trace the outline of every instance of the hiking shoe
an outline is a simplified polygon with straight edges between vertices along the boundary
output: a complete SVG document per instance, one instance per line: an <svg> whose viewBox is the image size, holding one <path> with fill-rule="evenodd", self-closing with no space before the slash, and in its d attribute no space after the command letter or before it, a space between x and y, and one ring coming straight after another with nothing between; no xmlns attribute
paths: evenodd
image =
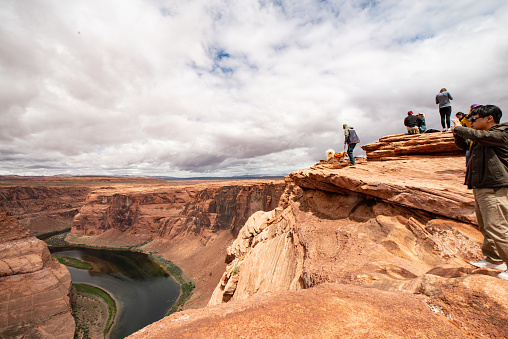
<svg viewBox="0 0 508 339"><path fill-rule="evenodd" d="M485 259L478 261L470 261L469 263L474 266L481 268L485 267L486 268L501 270L505 271L507 270L507 266L504 262L499 264L490 263L490 262ZM508 277L508 272L507 275Z"/></svg>
<svg viewBox="0 0 508 339"><path fill-rule="evenodd" d="M497 277L504 280L508 280L508 270L506 270L502 272L497 275Z"/></svg>

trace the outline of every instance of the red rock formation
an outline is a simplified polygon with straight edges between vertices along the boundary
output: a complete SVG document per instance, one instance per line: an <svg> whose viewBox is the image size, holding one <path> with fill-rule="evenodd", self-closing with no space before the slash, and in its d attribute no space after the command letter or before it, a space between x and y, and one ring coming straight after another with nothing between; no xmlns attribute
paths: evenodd
<svg viewBox="0 0 508 339"><path fill-rule="evenodd" d="M284 188L284 181L258 180L242 180L221 182L167 184L163 185L126 186L104 189L98 189L89 194L85 204L75 218L71 234L65 240L76 243L82 243L86 241L88 245L104 246L118 246L127 243L131 245L150 242L139 249L147 252L156 251L175 263L197 284L190 301L186 303L186 307L201 307L206 305L217 282L225 268L224 257L225 248L229 245L250 215L259 210L270 210L276 207ZM93 236L84 238L79 236Z"/></svg>
<svg viewBox="0 0 508 339"><path fill-rule="evenodd" d="M250 215L259 210L270 210L276 207L284 188L283 181L262 180L169 182L162 180L143 178L87 177L15 178L0 177L0 209L15 217L36 234L71 227L74 214L81 211L74 222L73 234L67 237L68 241L92 246L115 247L151 242L141 248L147 252L156 251L177 264L198 284L191 299L186 307L200 307L206 304L225 267L224 252ZM91 191L86 201L85 197Z"/></svg>
<svg viewBox="0 0 508 339"><path fill-rule="evenodd" d="M146 251L156 250L183 268L184 272L191 275L198 287L189 307L199 307L215 287L209 306L198 310L189 310L170 316L134 334L135 338L222 336L272 337L473 337L507 337L508 283L496 278L498 271L471 267L467 261L481 258L480 244L483 238L476 227L472 194L463 186L464 156L443 156L447 151L440 147L442 156L400 156L396 161L364 162L350 168L326 163L292 173L286 178L286 189L277 208L272 194L273 207L263 210L268 204L252 197L266 194L265 188L254 188L254 195L241 188L232 188L225 184L185 185L178 187L129 187L95 190L77 218L73 235L81 240L137 243L152 240L141 248ZM241 209L231 201L246 201ZM435 138L445 137L451 133L435 133ZM242 218L248 219L240 230L238 224ZM231 228L239 234L233 242ZM244 211L234 218L235 208Z"/></svg>
<svg viewBox="0 0 508 339"><path fill-rule="evenodd" d="M244 301L213 306L198 310L189 310L174 314L144 328L128 337L132 339L151 338L312 338L459 338L463 337L460 331L444 317L436 314L429 308L425 298L405 293L388 292L348 285L336 284L323 284L315 288L293 292L273 292L256 295Z"/></svg>
<svg viewBox="0 0 508 339"><path fill-rule="evenodd" d="M125 235L137 236L144 240L153 240L159 238L169 240L189 234L197 234L208 231L230 230L235 236L251 214L260 210L269 210L275 208L284 189L283 182L263 181L239 181L188 185L135 186L110 189L98 189L89 194L83 207L75 218L73 223L72 234L98 235L112 229L121 231Z"/></svg>
<svg viewBox="0 0 508 339"><path fill-rule="evenodd" d="M281 291L296 291L315 287L325 283L339 283L366 287L403 294L412 293L423 299L435 316L446 320L466 337L508 337L508 328L499 325L508 321L508 283L495 277L498 271L472 268L467 262L481 257L480 245L483 238L475 226L476 220L473 214L473 196L463 185L464 158L460 157L432 157L395 161L377 162L338 169L331 165L322 164L289 174L295 186L290 185L293 193L283 195L283 203L276 211L255 213L248 221L233 244L227 250L230 262L211 298L209 306L235 301L240 302L262 293ZM277 308L284 315L290 304ZM423 330L424 336L434 336L430 330ZM303 317L292 319L298 324L304 321ZM376 334L385 337L393 334L387 332ZM398 321L407 321L409 317L405 316ZM340 337L350 333L340 332Z"/></svg>
<svg viewBox="0 0 508 339"><path fill-rule="evenodd" d="M34 237L14 219L0 213L0 337L47 338L45 337L73 338L75 325L71 312L70 299L71 277L67 269L56 260L52 258L45 243Z"/></svg>
<svg viewBox="0 0 508 339"><path fill-rule="evenodd" d="M165 180L145 178L87 177L34 177L0 176L0 212L15 217L22 225L30 230L32 235L36 235L70 228L74 217L85 202L86 196L92 189L106 185L113 187L128 183L132 184L153 185L165 183Z"/></svg>
<svg viewBox="0 0 508 339"><path fill-rule="evenodd" d="M86 187L62 187L40 186L5 186L0 188L0 213L5 213L14 217L25 227L31 230L32 234L40 234L72 227L71 226L73 218L84 203L86 196L90 189Z"/></svg>
<svg viewBox="0 0 508 339"><path fill-rule="evenodd" d="M386 160L398 160L412 158L416 155L425 155L444 156L457 155L463 153L455 144L452 132L437 132L435 133L428 133L411 135L405 134L399 134L386 136L379 139L379 141L371 144L361 145L362 149L366 151L367 161Z"/></svg>

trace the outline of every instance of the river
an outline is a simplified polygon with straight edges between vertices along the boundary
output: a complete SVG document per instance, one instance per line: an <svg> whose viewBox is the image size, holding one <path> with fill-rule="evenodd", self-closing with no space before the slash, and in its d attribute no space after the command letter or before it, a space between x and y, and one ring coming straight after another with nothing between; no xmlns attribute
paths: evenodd
<svg viewBox="0 0 508 339"><path fill-rule="evenodd" d="M146 254L137 252L81 248L64 249L52 247L51 252L63 256L71 257L92 263L93 270L81 270L66 266L70 272L73 283L83 283L93 285L101 288L108 292L117 302L117 316L110 333L110 338L114 339L123 338L150 324L163 318L168 310L176 301L180 292L180 285Z"/></svg>

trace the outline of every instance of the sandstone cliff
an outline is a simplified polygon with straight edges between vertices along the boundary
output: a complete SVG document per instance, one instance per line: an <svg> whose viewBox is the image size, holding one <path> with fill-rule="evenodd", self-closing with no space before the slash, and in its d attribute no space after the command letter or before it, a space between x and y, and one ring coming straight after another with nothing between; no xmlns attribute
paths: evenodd
<svg viewBox="0 0 508 339"><path fill-rule="evenodd" d="M52 258L45 243L30 235L29 231L12 218L0 213L0 338L73 338L75 327L71 311L70 301L71 277L67 269L56 260Z"/></svg>
<svg viewBox="0 0 508 339"><path fill-rule="evenodd" d="M372 289L394 292L393 299L411 294L415 303L425 306L435 314L431 318L447 319L448 326L436 332L421 328L421 336L434 337L508 337L507 319L508 303L508 282L496 278L498 271L474 268L468 264L469 260L481 258L480 244L483 239L476 226L473 195L463 186L464 156L445 156L440 152L438 156L421 156L403 157L396 161L372 162L350 167L321 163L311 168L291 173L287 179L287 190L278 208L268 212L259 212L251 216L232 245L227 248L228 265L210 300L209 306L233 302L243 303L264 292L298 291L330 283L337 284L333 289L343 289L340 284L355 285L362 296L372 294ZM292 306L288 304L277 309L281 326L288 326L287 321L301 322L303 318L294 319ZM312 337L332 337L345 332L331 332L324 330L317 335L313 332L303 332ZM260 299L261 304L253 307L258 308L272 307L270 301ZM388 331L382 333L370 332L370 337L394 335ZM354 319L354 328L363 328L364 322L360 319ZM299 335L301 329L297 326L285 334ZM186 326L197 318L191 316L179 325ZM343 317L349 310L345 308L337 311L336 316ZM148 328L141 337L152 337ZM212 310L230 310L226 305ZM411 315L398 321L413 321ZM234 306L237 313L242 306ZM173 326L169 318L167 325Z"/></svg>
<svg viewBox="0 0 508 339"><path fill-rule="evenodd" d="M232 181L197 183L180 182L157 185L125 185L112 188L96 189L87 196L86 202L75 217L71 233L66 240L72 243L83 243L95 246L121 246L127 244L133 245L147 243L139 248L146 252L157 252L178 265L197 284L190 301L186 303L186 307L201 307L206 305L213 290L225 267L224 250L233 240L250 215L257 211L269 211L276 207L284 190L284 182L268 180L240 180Z"/></svg>
<svg viewBox="0 0 508 339"><path fill-rule="evenodd" d="M393 161L371 162L347 167L324 163L292 173L286 179L286 190L278 207L271 211L253 213L233 243L227 249L226 257L229 263L207 307L174 314L133 334L131 338L185 337L298 337L321 338L349 337L353 338L408 337L414 338L507 337L508 282L495 277L498 271L472 268L467 262L481 257L480 245L482 240L473 211L473 197L463 184L464 160L463 156L416 156Z"/></svg>
<svg viewBox="0 0 508 339"><path fill-rule="evenodd" d="M89 189L85 187L76 187L68 188L44 186L35 187L27 186L5 186L0 188L0 213L5 213L14 217L25 227L29 229L35 235L65 229L71 227L73 218L84 203L87 194Z"/></svg>
<svg viewBox="0 0 508 339"><path fill-rule="evenodd" d="M483 238L476 227L473 197L463 184L464 158L453 144L450 133L435 133L421 136L400 135L383 138L366 154L370 159L348 167L346 163L322 163L290 174L284 183L266 183L254 188L236 187L246 182L142 187L134 186L95 189L75 219L73 232L66 240L99 245L134 244L148 242L140 248L147 252L157 251L180 266L197 284L196 292L188 307L202 307L204 299L210 299L207 307L174 314L132 335L136 338L186 337L303 337L318 338L341 337L391 337L452 338L507 337L508 283L496 278L498 271L472 268L467 261L481 258L480 244Z"/></svg>
<svg viewBox="0 0 508 339"><path fill-rule="evenodd" d="M95 190L88 195L84 205L74 220L72 230L73 234L98 235L111 230L119 230L125 235L137 236L141 239L152 240L159 238L170 240L174 238L211 231L230 230L235 236L251 214L259 210L270 210L276 206L284 188L281 182L240 181L235 183L229 182L186 185L134 186L126 186L114 189L110 188Z"/></svg>
<svg viewBox="0 0 508 339"><path fill-rule="evenodd" d="M29 229L32 235L38 235L70 228L74 217L85 202L86 197L91 190L98 187L112 187L129 183L148 185L164 183L165 181L157 179L143 178L89 177L34 177L0 176L0 212L14 217L25 227Z"/></svg>

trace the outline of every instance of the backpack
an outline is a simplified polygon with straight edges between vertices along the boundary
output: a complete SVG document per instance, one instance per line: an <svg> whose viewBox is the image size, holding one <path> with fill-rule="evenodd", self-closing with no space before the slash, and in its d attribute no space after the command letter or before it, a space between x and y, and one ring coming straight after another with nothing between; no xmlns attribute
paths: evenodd
<svg viewBox="0 0 508 339"><path fill-rule="evenodd" d="M350 144L353 143L359 143L360 141L360 140L355 130L351 129L349 132L348 141L346 142Z"/></svg>

